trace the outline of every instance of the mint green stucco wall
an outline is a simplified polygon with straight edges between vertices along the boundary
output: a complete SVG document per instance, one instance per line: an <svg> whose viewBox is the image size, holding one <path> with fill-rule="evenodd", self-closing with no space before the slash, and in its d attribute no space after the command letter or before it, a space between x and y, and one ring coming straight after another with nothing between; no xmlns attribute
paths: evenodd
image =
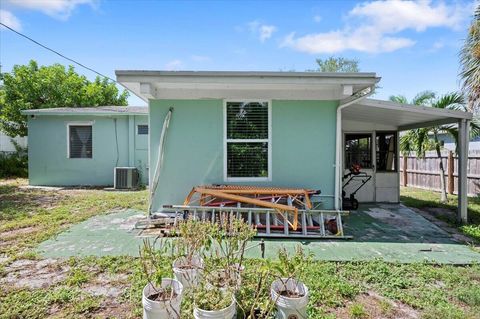
<svg viewBox="0 0 480 319"><path fill-rule="evenodd" d="M29 158L29 185L64 186L91 185L107 186L113 184L113 172L117 162L117 153L114 118L117 122L118 150L118 166L129 166L129 143L138 143L139 148L133 147L134 164L141 172L143 182L147 182L147 174L146 169L148 161L148 152L143 145L147 145L148 135L139 136L134 140L130 138L129 127L129 116L120 116L114 117L108 116L47 116L41 115L34 118L29 117L28 124L29 144L28 148ZM92 131L93 137L92 143L93 159L71 159L67 157L67 122L85 122L92 121L93 125ZM147 122L147 116L132 116L134 122Z"/></svg>
<svg viewBox="0 0 480 319"><path fill-rule="evenodd" d="M180 204L193 186L205 184L224 184L223 173L223 100L150 100L150 180L152 180L158 157L158 146L164 118L170 107L174 107L165 148L164 161L157 190L153 199L153 210L160 210L163 204ZM272 100L272 181L257 183L240 183L242 184L285 187L299 187L321 189L323 195L332 195L323 198L325 208L333 208L335 148L335 125L337 101L288 101Z"/></svg>

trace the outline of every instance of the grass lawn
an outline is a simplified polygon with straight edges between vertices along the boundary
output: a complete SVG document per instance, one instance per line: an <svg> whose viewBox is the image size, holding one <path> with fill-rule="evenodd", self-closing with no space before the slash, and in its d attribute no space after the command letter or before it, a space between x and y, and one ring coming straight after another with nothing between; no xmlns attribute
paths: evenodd
<svg viewBox="0 0 480 319"><path fill-rule="evenodd" d="M469 225L458 225L456 221L456 214L458 199L456 195L448 195L448 203L440 203L440 194L437 192L408 187L401 187L401 199L402 203L408 206L418 208L434 214L438 218L444 220L452 225L459 226L459 228L463 233L480 242L480 197L469 197L468 202L468 211ZM440 213L434 209L439 208L444 209L444 211Z"/></svg>
<svg viewBox="0 0 480 319"><path fill-rule="evenodd" d="M130 208L146 209L147 192L106 192L99 190L73 190L51 191L24 189L25 180L0 180L0 318L141 318L141 291L146 282L139 260L131 257L73 258L62 260L43 260L33 252L38 243L91 216L111 210ZM389 264L381 261L367 262L309 262L301 267L300 277L310 289L309 318L480 318L480 265L460 267L425 264ZM250 287L258 282L259 269L274 268L275 262L256 259L248 261L241 286ZM243 288L238 297L240 304L248 303L250 292ZM182 307L187 310L191 306L187 298ZM264 290L262 299L268 300L268 290ZM185 311L182 317L191 318L190 312Z"/></svg>

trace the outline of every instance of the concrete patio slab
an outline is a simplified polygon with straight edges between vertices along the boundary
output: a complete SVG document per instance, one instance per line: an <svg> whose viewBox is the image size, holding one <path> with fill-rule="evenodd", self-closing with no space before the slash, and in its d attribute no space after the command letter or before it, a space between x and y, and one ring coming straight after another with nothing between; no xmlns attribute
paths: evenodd
<svg viewBox="0 0 480 319"><path fill-rule="evenodd" d="M355 236L353 240L265 240L266 249L265 256L269 258L275 258L278 249L283 246L293 251L298 244L313 254L315 259L333 261L363 261L379 259L384 261L405 263L420 262L428 262L446 264L461 264L480 263L480 253L474 251L468 246L455 241L452 236L417 213L402 205L375 204L377 205L362 205L361 210L354 212L344 220L346 234ZM138 256L138 252L145 238L152 238L152 232L146 232L133 228L136 222L145 218L144 213L133 210L127 210L104 215L96 216L74 226L54 238L41 243L38 248L41 255L52 258L75 256L88 256L123 255ZM259 241L254 239L251 244L252 248L247 251L247 257L261 257L260 247L256 247Z"/></svg>

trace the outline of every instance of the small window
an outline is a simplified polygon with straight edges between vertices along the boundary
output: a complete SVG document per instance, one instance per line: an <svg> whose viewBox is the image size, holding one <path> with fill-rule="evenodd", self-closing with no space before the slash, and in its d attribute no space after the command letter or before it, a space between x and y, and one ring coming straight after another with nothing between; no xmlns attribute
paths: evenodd
<svg viewBox="0 0 480 319"><path fill-rule="evenodd" d="M271 146L269 140L269 102L235 102L226 102L226 109L225 113L226 117L226 146L226 179L233 179L238 178L245 179L268 179L270 176L269 152Z"/></svg>
<svg viewBox="0 0 480 319"><path fill-rule="evenodd" d="M92 125L69 125L69 158L92 158Z"/></svg>
<svg viewBox="0 0 480 319"><path fill-rule="evenodd" d="M371 134L366 134L346 134L345 137L345 169L350 169L354 165L359 165L363 168L367 168L368 169L372 168L372 138Z"/></svg>
<svg viewBox="0 0 480 319"><path fill-rule="evenodd" d="M376 156L377 166L376 170L379 171L389 172L389 171L393 172L397 171L397 137L396 132L376 132Z"/></svg>
<svg viewBox="0 0 480 319"><path fill-rule="evenodd" d="M147 135L148 133L148 125L138 125L137 128L137 134L140 135Z"/></svg>

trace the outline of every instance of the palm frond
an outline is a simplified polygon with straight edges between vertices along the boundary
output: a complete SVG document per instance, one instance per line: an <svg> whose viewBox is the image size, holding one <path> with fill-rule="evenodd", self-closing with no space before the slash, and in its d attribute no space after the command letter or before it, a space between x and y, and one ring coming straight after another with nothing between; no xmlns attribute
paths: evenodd
<svg viewBox="0 0 480 319"><path fill-rule="evenodd" d="M460 73L462 89L468 98L468 109L471 111L477 110L480 105L480 3L476 8L467 36L460 52L460 58L461 68Z"/></svg>
<svg viewBox="0 0 480 319"><path fill-rule="evenodd" d="M408 103L408 101L406 97L402 95L393 95L389 97L389 99L390 101L399 103L406 104Z"/></svg>
<svg viewBox="0 0 480 319"><path fill-rule="evenodd" d="M432 91L427 90L417 94L413 99L412 102L412 104L417 105L430 105L436 96L436 94Z"/></svg>
<svg viewBox="0 0 480 319"><path fill-rule="evenodd" d="M432 107L436 108L443 109L457 110L466 111L464 95L460 93L454 92L451 93L443 95L436 100L432 103Z"/></svg>

